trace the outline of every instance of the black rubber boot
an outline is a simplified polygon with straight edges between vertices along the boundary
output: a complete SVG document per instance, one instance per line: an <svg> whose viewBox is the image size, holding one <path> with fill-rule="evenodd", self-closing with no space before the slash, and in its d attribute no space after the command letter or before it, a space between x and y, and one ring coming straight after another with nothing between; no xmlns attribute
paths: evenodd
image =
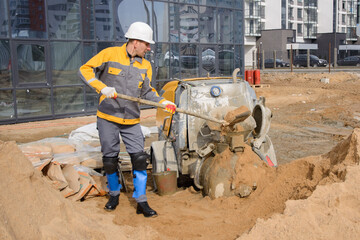
<svg viewBox="0 0 360 240"><path fill-rule="evenodd" d="M146 217L155 217L157 216L157 212L154 210L149 207L151 206L149 206L147 201L145 202L140 202L137 204L137 208L136 213L139 214L143 214L145 218Z"/></svg>
<svg viewBox="0 0 360 240"><path fill-rule="evenodd" d="M118 196L110 196L110 197L104 208L104 209L108 211L112 211L116 209L116 208L119 203L119 196L121 195L116 195Z"/></svg>

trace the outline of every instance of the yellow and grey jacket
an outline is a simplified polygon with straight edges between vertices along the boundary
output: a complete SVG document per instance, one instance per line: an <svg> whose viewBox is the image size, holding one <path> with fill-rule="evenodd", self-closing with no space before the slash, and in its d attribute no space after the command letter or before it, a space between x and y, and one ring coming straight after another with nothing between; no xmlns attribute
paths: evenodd
<svg viewBox="0 0 360 240"><path fill-rule="evenodd" d="M106 86L115 88L117 92L123 94L134 97L141 98L156 102L162 102L166 100L159 96L156 90L150 85L152 77L152 68L150 62L145 59L140 57L136 57L131 61L126 50L126 43L120 47L110 47L103 50L93 57L87 63L80 67L79 71L79 75L82 80L93 88L99 93ZM116 99L105 98L105 95L100 95L97 117L121 124L130 125L140 123L140 112L139 103L118 98Z"/></svg>

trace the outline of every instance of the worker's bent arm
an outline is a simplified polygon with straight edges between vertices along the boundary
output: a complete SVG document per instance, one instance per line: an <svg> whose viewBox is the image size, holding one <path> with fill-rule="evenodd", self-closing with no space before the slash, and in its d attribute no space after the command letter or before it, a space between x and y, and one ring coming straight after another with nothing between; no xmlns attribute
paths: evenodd
<svg viewBox="0 0 360 240"><path fill-rule="evenodd" d="M96 77L96 71L100 71L104 69L105 65L105 64L108 60L108 54L106 49L105 49L93 57L86 63L80 67L78 74L82 81L83 81L87 84L93 88L99 93L106 85Z"/></svg>

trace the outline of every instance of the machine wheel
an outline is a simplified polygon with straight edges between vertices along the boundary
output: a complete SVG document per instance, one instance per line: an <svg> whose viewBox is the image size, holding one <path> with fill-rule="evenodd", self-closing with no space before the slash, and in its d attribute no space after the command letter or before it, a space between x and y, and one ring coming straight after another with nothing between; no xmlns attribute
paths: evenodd
<svg viewBox="0 0 360 240"><path fill-rule="evenodd" d="M313 66L314 68L318 67L318 64L316 63L315 62Z"/></svg>

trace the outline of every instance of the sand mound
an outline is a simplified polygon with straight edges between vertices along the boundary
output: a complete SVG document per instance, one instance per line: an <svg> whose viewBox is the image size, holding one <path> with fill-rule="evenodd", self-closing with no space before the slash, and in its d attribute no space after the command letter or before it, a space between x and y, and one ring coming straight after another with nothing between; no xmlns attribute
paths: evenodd
<svg viewBox="0 0 360 240"><path fill-rule="evenodd" d="M347 239L360 239L360 185L358 184L360 180L360 168L359 164L360 154L360 129L355 129L352 135L344 141L339 144L331 151L321 157L317 157L301 159L279 168L281 175L295 178L287 181L281 177L276 180L283 179L285 184L290 184L284 189L292 189L293 194L292 199L299 199L304 198L311 192L315 190L311 196L305 200L287 201L284 214L276 214L265 221L264 219L258 219L256 224L248 234L244 235L237 239ZM275 190L277 198L281 198L282 194ZM344 182L322 185L328 183L345 180ZM298 170L303 169L302 173L292 171L296 169ZM303 181L294 180L303 178ZM277 188L282 186L276 184ZM298 164L298 168L293 166Z"/></svg>
<svg viewBox="0 0 360 240"><path fill-rule="evenodd" d="M213 200L189 189L181 190L170 196L159 196L149 191L148 197L152 207L159 213L159 217L150 220L135 214L130 192L121 195L119 208L109 214L104 212L103 208L106 198L96 198L74 203L66 199L57 191L53 189L39 171L35 170L14 142L0 142L0 168L4 172L0 176L0 186L4 192L0 195L0 239L175 239L233 239L237 236L244 239L360 239L360 191L358 182L360 181L359 167L360 155L360 129L355 129L351 135L327 154L299 159L273 169L263 164L255 164L250 160L244 163L247 167L236 180L250 185L256 176L257 188L247 198L240 198L235 196ZM253 171L254 166L262 171Z"/></svg>
<svg viewBox="0 0 360 240"><path fill-rule="evenodd" d="M350 82L355 80L359 78L356 74L348 72L339 72L325 73L327 72L319 73L304 73L294 72L290 74L274 73L266 73L262 74L262 80L267 83L282 82L288 82L286 83L295 82L315 82L315 81L319 82L322 78L326 78L330 80L330 83L335 83Z"/></svg>
<svg viewBox="0 0 360 240"><path fill-rule="evenodd" d="M139 233L152 232L145 228L138 228L135 232L133 227L125 226L120 227L113 224L111 215L100 214L95 212L93 207L91 212L81 207L79 203L74 203L64 198L61 193L53 189L43 176L40 171L34 169L31 163L23 154L18 147L15 142L4 142L0 141L0 168L2 172L0 175L0 187L2 191L0 195L0 239L109 239L115 236L117 237L112 239L134 239Z"/></svg>

